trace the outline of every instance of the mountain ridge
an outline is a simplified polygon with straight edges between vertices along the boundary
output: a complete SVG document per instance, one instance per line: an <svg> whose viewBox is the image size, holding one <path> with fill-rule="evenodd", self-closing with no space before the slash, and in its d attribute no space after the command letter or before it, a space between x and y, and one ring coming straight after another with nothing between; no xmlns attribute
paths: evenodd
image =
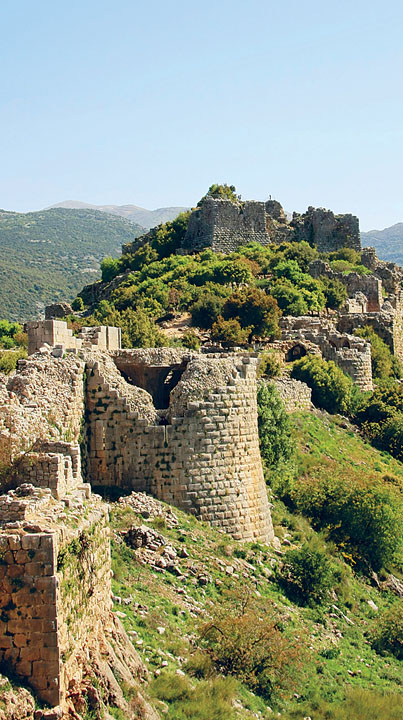
<svg viewBox="0 0 403 720"><path fill-rule="evenodd" d="M160 224L174 219L180 213L189 209L183 206L178 206L162 207L151 210L132 204L116 205L118 204L97 205L76 200L66 200L52 205L44 209L44 211L55 209L68 209L83 210L88 209L119 216L136 223L148 230L153 227Z"/></svg>
<svg viewBox="0 0 403 720"><path fill-rule="evenodd" d="M125 218L89 209L74 210L60 208L23 214L10 211L0 211L0 317L6 317L11 320L37 319L43 312L45 305L60 300L72 300L84 284L96 280L100 275L100 262L106 256L120 256L122 243L133 240L145 232L144 228Z"/></svg>

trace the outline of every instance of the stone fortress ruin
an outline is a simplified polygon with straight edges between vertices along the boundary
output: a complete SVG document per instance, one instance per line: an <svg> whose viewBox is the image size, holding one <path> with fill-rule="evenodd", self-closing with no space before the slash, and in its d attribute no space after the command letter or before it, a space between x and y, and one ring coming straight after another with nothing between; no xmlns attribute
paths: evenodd
<svg viewBox="0 0 403 720"><path fill-rule="evenodd" d="M9 491L0 497L0 662L30 684L41 699L55 707L66 700L72 680L81 674L83 648L92 648L95 655L108 630L112 633L109 535L106 505L91 490L91 485L144 491L186 510L240 540L256 540L267 543L274 538L258 443L256 392L257 355L237 353L203 354L165 348L142 350L99 349L98 338L117 338L116 329L98 328L93 337L96 343L87 342L78 348L61 320L47 320L28 325L31 347L37 346L41 332L44 342L36 352L20 362L16 373L0 383L0 445L3 465L9 466ZM58 342L52 348L49 343L50 335Z"/></svg>
<svg viewBox="0 0 403 720"><path fill-rule="evenodd" d="M259 360L257 353L206 348L202 353L177 348L121 349L120 329L101 326L82 329L75 337L55 306L47 311L45 320L28 323L29 358L19 361L15 375L0 378L0 460L7 473L8 490L0 499L0 662L28 682L51 707L62 706L71 691L71 683L79 681L89 657L102 651L111 684L116 655L107 638L117 631L111 613L110 553L107 505L91 489L112 487L145 492L197 516L236 539L270 542L274 537L258 442L256 387ZM313 277L326 275L343 281L349 298L340 312L322 317L283 317L280 322L281 338L269 345L281 355L285 364L312 352L335 362L365 391L372 388L370 343L354 335L355 328L371 325L399 358L403 359L402 316L403 271L391 263L380 262L370 247L361 252L362 263L373 273L368 275L334 273L327 264L316 260L308 269ZM357 218L312 209L288 221L278 202L238 204L206 197L191 217L183 249L184 253L206 246L225 253L252 239L263 244L303 238L327 251L347 246L361 251ZM289 410L311 408L310 391L303 383L289 379L286 373L275 382Z"/></svg>

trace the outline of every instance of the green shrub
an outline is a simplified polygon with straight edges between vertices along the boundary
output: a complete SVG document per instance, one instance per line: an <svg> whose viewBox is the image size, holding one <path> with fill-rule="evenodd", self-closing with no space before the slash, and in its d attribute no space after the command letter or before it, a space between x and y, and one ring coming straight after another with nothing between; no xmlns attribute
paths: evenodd
<svg viewBox="0 0 403 720"><path fill-rule="evenodd" d="M221 315L213 325L211 331L211 339L214 341L219 342L228 347L233 346L242 345L246 343L250 334L250 327L242 328L238 320L234 319L225 320Z"/></svg>
<svg viewBox="0 0 403 720"><path fill-rule="evenodd" d="M19 350L12 350L0 352L0 373L8 374L16 369L17 363L19 359L27 358L27 352L24 348Z"/></svg>
<svg viewBox="0 0 403 720"><path fill-rule="evenodd" d="M310 605L321 604L327 599L335 581L334 566L319 543L312 540L307 542L300 548L287 551L283 560L283 565L279 574L280 581L289 595L303 605Z"/></svg>
<svg viewBox="0 0 403 720"><path fill-rule="evenodd" d="M383 380L387 377L395 376L400 378L401 372L401 368L398 358L394 357L386 343L380 338L373 328L368 326L356 330L354 334L371 342L371 356L372 372L375 379Z"/></svg>
<svg viewBox="0 0 403 720"><path fill-rule="evenodd" d="M347 262L353 265L358 265L361 261L361 256L357 251L352 248L345 247L335 251L329 253L329 261L342 260Z"/></svg>
<svg viewBox="0 0 403 720"><path fill-rule="evenodd" d="M181 344L185 347L192 350L198 351L200 347L201 343L199 338L196 333L192 330L187 330L184 334L181 340Z"/></svg>
<svg viewBox="0 0 403 720"><path fill-rule="evenodd" d="M101 261L101 276L103 282L109 282L121 272L121 263L119 258L113 258L109 256L105 258Z"/></svg>
<svg viewBox="0 0 403 720"><path fill-rule="evenodd" d="M368 563L375 571L394 562L401 552L403 540L403 532L401 520L402 502L397 491L377 480L372 476L359 473L346 475L332 463L328 473L309 473L298 479L290 493L291 500L296 508L305 515L311 518L314 528L326 531L330 539L335 542L347 559L352 556L353 562Z"/></svg>
<svg viewBox="0 0 403 720"><path fill-rule="evenodd" d="M340 413L344 414L348 413L350 407L352 388L352 380L343 373L341 369L337 367L333 361L327 361L316 355L307 355L294 363L291 373L291 377L306 383L312 390L312 401L315 405L324 409L331 413Z"/></svg>
<svg viewBox="0 0 403 720"><path fill-rule="evenodd" d="M79 312L83 310L84 308L84 304L83 299L79 296L77 296L73 301L71 306L72 308L75 312Z"/></svg>
<svg viewBox="0 0 403 720"><path fill-rule="evenodd" d="M373 648L378 652L383 654L388 653L392 654L399 660L403 660L403 601L397 600L389 609L376 619L376 623L371 634L371 643Z"/></svg>
<svg viewBox="0 0 403 720"><path fill-rule="evenodd" d="M260 363L258 371L258 376L266 378L272 378L276 377L281 373L282 363L280 355L274 351L270 351L268 352L263 352L260 356Z"/></svg>
<svg viewBox="0 0 403 720"><path fill-rule="evenodd" d="M221 297L207 292L189 308L192 318L192 324L203 329L210 329L217 320L222 311L225 300Z"/></svg>
<svg viewBox="0 0 403 720"><path fill-rule="evenodd" d="M291 436L291 425L283 403L274 385L261 383L258 388L258 423L260 450L262 458L266 467L269 472L280 467L283 464L290 460L293 454L293 446Z"/></svg>
<svg viewBox="0 0 403 720"><path fill-rule="evenodd" d="M221 313L226 320L235 319L240 323L241 327L250 329L249 340L255 337L266 337L272 339L278 336L278 322L281 312L275 299L260 289L255 287L240 289L234 293L226 300Z"/></svg>
<svg viewBox="0 0 403 720"><path fill-rule="evenodd" d="M274 697L280 689L285 687L289 690L299 669L299 665L304 649L295 647L295 639L289 639L279 630L280 618L269 605L267 599L260 603L247 592L231 596L229 601L216 611L212 619L200 628L200 644L212 660L217 670L227 675L233 675L246 684L250 689L266 698Z"/></svg>
<svg viewBox="0 0 403 720"><path fill-rule="evenodd" d="M338 280L330 278L324 276L320 278L324 288L324 292L326 299L326 306L332 309L339 309L344 303L347 297L347 291L345 285Z"/></svg>

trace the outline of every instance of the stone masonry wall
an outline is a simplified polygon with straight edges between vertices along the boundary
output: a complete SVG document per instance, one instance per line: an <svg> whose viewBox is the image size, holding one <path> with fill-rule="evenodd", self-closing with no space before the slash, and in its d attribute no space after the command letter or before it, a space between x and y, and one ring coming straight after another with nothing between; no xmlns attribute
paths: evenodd
<svg viewBox="0 0 403 720"><path fill-rule="evenodd" d="M28 354L31 355L39 351L44 346L48 346L59 350L58 354L53 350L53 355L61 358L66 350L78 350L86 347L91 348L105 350L118 350L121 346L121 328L106 326L85 327L81 328L78 337L74 336L71 329L68 328L66 322L62 320L52 319L46 319L42 321L34 321L26 323L26 328L28 336Z"/></svg>
<svg viewBox="0 0 403 720"><path fill-rule="evenodd" d="M286 412L304 411L312 409L312 403L311 399L312 395L312 391L306 383L290 378L283 378L279 377L270 381L276 388L285 406Z"/></svg>
<svg viewBox="0 0 403 720"><path fill-rule="evenodd" d="M6 464L23 451L29 450L36 442L53 441L64 441L77 443L80 433L84 409L84 362L73 355L58 359L53 358L49 352L19 361L16 375L0 380L0 450L2 461Z"/></svg>
<svg viewBox="0 0 403 720"><path fill-rule="evenodd" d="M118 381L112 386L113 376L123 380L107 359L89 362L87 407L89 436L88 449L90 475L94 484L119 486L146 492L195 514L215 527L222 529L239 539L256 539L267 542L273 535L258 443L256 395L256 357L238 355L202 356L191 354L187 356L187 365L178 384L171 392L170 406L163 412L156 413L151 396L145 391L127 384L126 393L122 387L118 391ZM135 364L136 354L149 352L151 365L153 351L132 351ZM172 352L171 363L178 364L181 359ZM138 403L132 403L137 392Z"/></svg>
<svg viewBox="0 0 403 720"><path fill-rule="evenodd" d="M372 372L370 343L363 339L349 334L345 331L341 332L337 330L334 322L327 318L322 318L305 316L297 317L285 316L279 321L283 340L307 341L314 343L319 347L324 358L328 361L332 361L345 372L352 377L353 381L363 390L372 390ZM356 317L347 314L347 318Z"/></svg>
<svg viewBox="0 0 403 720"><path fill-rule="evenodd" d="M195 250L210 246L213 251L229 253L235 251L238 246L254 241L267 246L271 241L267 231L265 206L263 202L250 201L243 203L235 203L228 200L216 199L208 196L201 202L199 207L191 214L184 243L184 247Z"/></svg>
<svg viewBox="0 0 403 720"><path fill-rule="evenodd" d="M68 682L79 666L77 655L94 642L109 621L110 597L110 558L106 508L98 501L88 502L86 517L71 512L75 527L66 521L66 507L53 501L50 495L40 497L41 491L32 491L25 505L31 509L24 522L20 521L19 525L3 523L0 532L0 664L4 664L32 686L42 700L53 706L58 705L66 694ZM56 525L58 515L64 518Z"/></svg>
<svg viewBox="0 0 403 720"><path fill-rule="evenodd" d="M371 326L375 331L388 346L392 352L398 357L400 361L403 361L403 319L400 312L393 312L392 307L390 312L386 312L342 315L338 319L337 326L340 332L352 332L357 328Z"/></svg>
<svg viewBox="0 0 403 720"><path fill-rule="evenodd" d="M264 245L286 241L305 241L318 247L320 252L329 252L344 247L350 247L359 251L361 247L358 218L350 214L336 215L331 211L320 208L309 207L306 213L301 215L294 213L292 221L288 222L280 203L270 200L265 203L255 201L237 202L208 196L203 198L199 205L190 216L189 223L183 246L183 251L192 252L209 246L216 252L231 253L241 245L250 242L257 242Z"/></svg>

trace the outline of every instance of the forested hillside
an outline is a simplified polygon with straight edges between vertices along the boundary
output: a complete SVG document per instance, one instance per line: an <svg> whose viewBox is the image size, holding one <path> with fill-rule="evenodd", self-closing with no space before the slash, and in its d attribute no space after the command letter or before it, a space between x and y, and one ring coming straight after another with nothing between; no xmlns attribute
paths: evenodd
<svg viewBox="0 0 403 720"><path fill-rule="evenodd" d="M123 243L132 241L144 231L142 227L123 218L92 210L53 209L45 211L24 214L0 210L0 316L15 320L33 319L39 316L46 304L59 300L71 300L85 283L96 280L100 273L99 268L100 262L105 255L118 256Z"/></svg>

